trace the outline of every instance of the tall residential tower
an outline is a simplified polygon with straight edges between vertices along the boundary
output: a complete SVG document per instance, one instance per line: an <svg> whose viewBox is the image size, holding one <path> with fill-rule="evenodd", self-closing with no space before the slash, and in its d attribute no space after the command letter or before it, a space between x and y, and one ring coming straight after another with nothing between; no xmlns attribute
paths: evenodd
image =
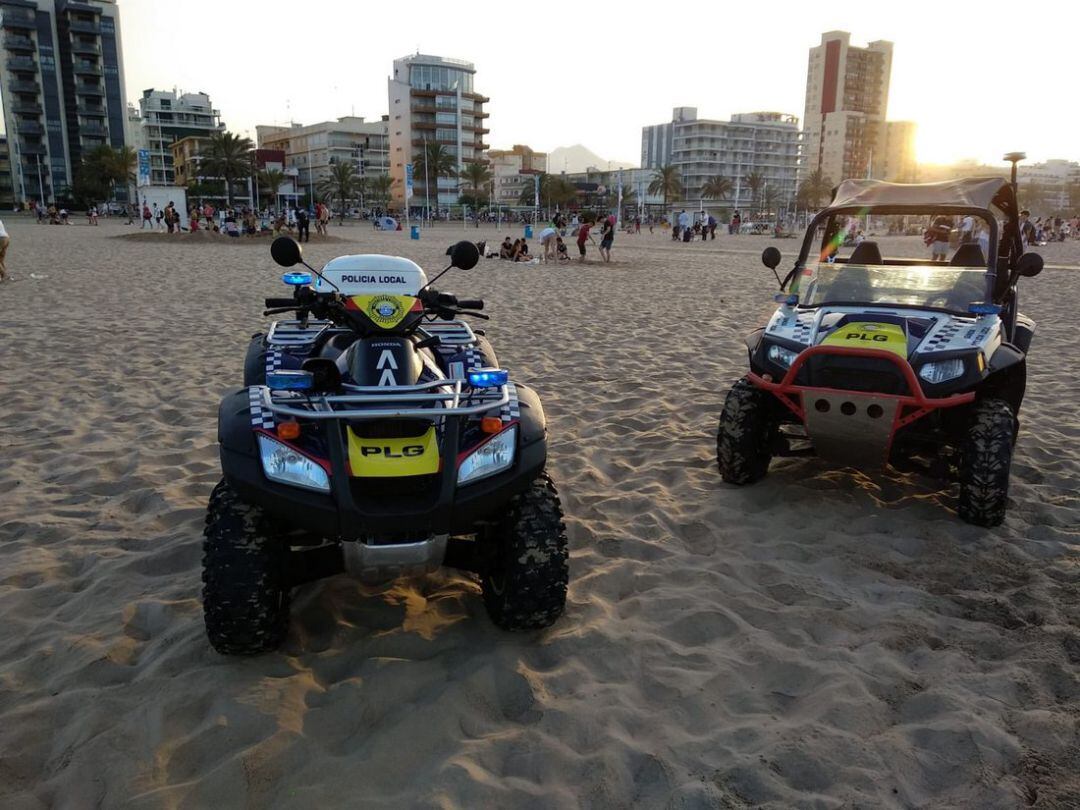
<svg viewBox="0 0 1080 810"><path fill-rule="evenodd" d="M484 106L490 99L476 92L473 85L475 66L470 62L438 56L416 54L395 60L392 75L388 78L389 112L390 171L393 181L393 201L399 207L405 202L405 166L432 141L440 144L453 157L456 171L461 173L466 163L484 162L484 151L489 147L482 137L490 131L485 127L487 116ZM448 177L428 178L427 183L432 193L427 196L432 206L455 204L460 196L460 180ZM418 172L414 178L414 196L409 204L416 206L425 204L427 186L422 173Z"/></svg>
<svg viewBox="0 0 1080 810"><path fill-rule="evenodd" d="M38 199L49 201L68 193L75 168L85 153L104 143L117 148L125 144L125 95L118 9L115 0L0 0L0 24L4 57L0 65L0 86L15 195L19 200Z"/></svg>

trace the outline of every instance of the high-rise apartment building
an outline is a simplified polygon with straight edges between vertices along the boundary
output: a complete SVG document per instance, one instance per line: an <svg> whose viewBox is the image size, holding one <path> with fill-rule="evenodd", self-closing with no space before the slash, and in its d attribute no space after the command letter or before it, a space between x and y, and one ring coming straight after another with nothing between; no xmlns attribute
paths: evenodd
<svg viewBox="0 0 1080 810"><path fill-rule="evenodd" d="M296 170L298 187L305 193L313 194L320 181L329 176L333 165L348 162L354 165L358 176L365 178L388 174L389 170L389 156L388 117L383 115L379 121L365 121L364 117L346 116L335 120L305 126L294 123L288 126L260 125L256 127L258 145L262 149L281 150L285 155L285 166Z"/></svg>
<svg viewBox="0 0 1080 810"><path fill-rule="evenodd" d="M492 202L507 206L518 205L523 193L528 189L531 194L534 189L534 176L546 172L547 160L547 153L538 152L525 145L513 145L511 150L489 150L486 154L492 178ZM486 193L481 192L481 196L486 197Z"/></svg>
<svg viewBox="0 0 1080 810"><path fill-rule="evenodd" d="M849 32L833 31L822 35L820 45L810 49L803 121L802 170L804 175L819 169L836 184L846 178L885 177L886 118L893 49L892 42L876 41L863 48L851 46ZM913 129L908 129L909 142L913 139Z"/></svg>
<svg viewBox="0 0 1080 810"><path fill-rule="evenodd" d="M212 134L225 131L225 124L220 121L220 112L214 108L208 95L203 92L181 93L151 89L144 90L139 102L139 113L127 121L128 128L133 134L134 148L148 150L150 161L150 186L166 186L176 184L172 147L174 143L188 137L208 138Z"/></svg>
<svg viewBox="0 0 1080 810"><path fill-rule="evenodd" d="M392 74L388 80L389 108L390 173L394 181L393 200L399 207L405 201L405 166L432 141L440 144L454 159L456 171L460 173L468 162L484 162L484 152L488 147L483 136L489 132L485 125L488 115L483 106L491 100L474 90L475 67L469 61L417 54L394 60ZM450 177L426 178L418 171L414 179L414 195L410 205L422 205L427 198L433 206L455 204L459 196L460 180Z"/></svg>
<svg viewBox="0 0 1080 810"><path fill-rule="evenodd" d="M729 121L698 119L696 107L674 108L672 122L642 128L642 168L654 169L671 164L679 169L684 187L684 200L697 201L703 199L703 186L711 177L723 177L731 183L732 191L725 204L740 206L750 205L752 194L756 194L760 203L769 200L774 207L787 205L795 197L799 156L799 125L797 116L776 112L753 112L733 115ZM748 179L753 175L761 179L761 185L752 191Z"/></svg>
<svg viewBox="0 0 1080 810"><path fill-rule="evenodd" d="M0 63L0 85L15 194L19 200L38 199L49 201L68 193L75 170L84 154L103 143L119 148L125 144L125 95L118 9L115 0L0 0L0 25L4 58Z"/></svg>

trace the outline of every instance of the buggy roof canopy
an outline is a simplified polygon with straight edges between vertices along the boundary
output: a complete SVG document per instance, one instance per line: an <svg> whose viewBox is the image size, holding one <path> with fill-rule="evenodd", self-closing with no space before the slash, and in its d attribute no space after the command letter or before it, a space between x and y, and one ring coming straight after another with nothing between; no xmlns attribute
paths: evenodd
<svg viewBox="0 0 1080 810"><path fill-rule="evenodd" d="M1007 179L997 177L965 178L926 184L901 184L875 180L845 180L835 190L829 209L860 209L864 208L909 210L972 209L988 210L993 205L1009 215L1014 213L1013 191Z"/></svg>

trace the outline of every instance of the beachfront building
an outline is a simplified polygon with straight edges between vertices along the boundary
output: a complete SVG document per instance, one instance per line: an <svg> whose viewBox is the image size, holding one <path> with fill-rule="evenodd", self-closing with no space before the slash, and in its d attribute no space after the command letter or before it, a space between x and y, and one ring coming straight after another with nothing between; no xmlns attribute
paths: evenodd
<svg viewBox="0 0 1080 810"><path fill-rule="evenodd" d="M538 152L525 145L518 144L507 150L489 150L486 155L493 178L492 183L493 190L492 203L504 206L518 206L524 190L534 188L534 176L545 171L547 162L547 153Z"/></svg>
<svg viewBox="0 0 1080 810"><path fill-rule="evenodd" d="M810 49L804 108L801 171L803 176L820 169L824 176L835 182L848 178L893 178L911 175L914 164L914 123L897 121L891 128L886 120L893 53L893 43L886 41L874 41L864 48L851 46L848 32L832 31L822 35L820 45Z"/></svg>
<svg viewBox="0 0 1080 810"><path fill-rule="evenodd" d="M220 120L220 112L214 108L208 95L204 92L180 93L173 91L160 91L151 88L143 91L137 117L128 116L127 126L135 133L137 148L148 150L150 163L150 186L170 186L177 185L173 163L172 145L177 141L190 136L208 138L211 134L225 131L225 126Z"/></svg>
<svg viewBox="0 0 1080 810"><path fill-rule="evenodd" d="M202 165L211 142L210 137L205 135L190 135L173 142L170 147L174 185L185 188L187 202L209 202L219 207L226 204L227 198L235 206L243 206L250 205L252 197L255 193L251 177L235 182L230 199L225 196L224 178L205 174L202 170ZM258 149L254 155L257 164ZM256 169L262 167L256 164Z"/></svg>
<svg viewBox="0 0 1080 810"><path fill-rule="evenodd" d="M754 192L760 201L771 200L770 208L787 206L795 197L797 181L800 136L797 116L776 112L755 112L732 115L729 121L698 119L696 107L674 108L672 122L642 128L642 168L654 171L662 166L673 165L679 168L685 192L683 203L699 206L704 197L703 187L711 177L727 178L733 188L729 199L713 202L736 208L750 204L752 192L746 178L756 175L763 181Z"/></svg>
<svg viewBox="0 0 1080 810"><path fill-rule="evenodd" d="M10 157L7 137L0 135L0 209L9 210L15 209L19 201L15 193L10 162Z"/></svg>
<svg viewBox="0 0 1080 810"><path fill-rule="evenodd" d="M104 143L116 148L125 145L125 95L118 9L115 0L0 0L0 25L4 58L0 62L0 96L3 102L5 130L8 136L13 187L19 200L38 199L50 201L69 192L74 171L85 153ZM126 189L118 189L118 196L126 195Z"/></svg>
<svg viewBox="0 0 1080 810"><path fill-rule="evenodd" d="M297 123L282 125L257 125L256 130L259 149L279 150L285 154L285 168L296 173L298 188L307 194L314 196L321 181L329 176L334 165L348 162L353 164L358 176L365 178L388 174L389 170L389 157L388 116L383 116L377 121L366 121L364 117L346 116L338 119L305 126Z"/></svg>
<svg viewBox="0 0 1080 810"><path fill-rule="evenodd" d="M491 100L474 90L475 66L467 61L417 53L394 61L392 74L388 79L390 142L390 174L394 181L392 190L394 206L403 207L405 198L405 168L428 142L438 142L454 158L456 172L461 172L467 162L484 162L487 111L483 107ZM454 177L425 178L422 173L416 173L411 205L449 206L457 203L461 181Z"/></svg>
<svg viewBox="0 0 1080 810"><path fill-rule="evenodd" d="M658 194L649 194L648 189L655 175L655 168L637 168L613 169L590 167L585 172L560 173L558 176L572 183L578 191L578 208L593 208L600 207L614 210L617 205L620 183L624 192L623 203L623 210L658 207L663 205L663 196Z"/></svg>

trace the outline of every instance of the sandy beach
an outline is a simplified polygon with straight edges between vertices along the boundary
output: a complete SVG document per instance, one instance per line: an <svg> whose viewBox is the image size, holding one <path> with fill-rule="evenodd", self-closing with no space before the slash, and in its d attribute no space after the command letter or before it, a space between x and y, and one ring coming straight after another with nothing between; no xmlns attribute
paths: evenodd
<svg viewBox="0 0 1080 810"><path fill-rule="evenodd" d="M6 263L17 281L0 285L0 731L0 808L496 808L963 808L1080 808L1080 427L1075 310L1080 297L1080 241L1042 248L1049 269L1021 285L1022 310L1037 321L1006 522L992 531L965 525L955 515L955 490L913 475L835 470L813 459L779 459L763 483L744 489L722 484L714 462L714 435L725 392L746 368L744 336L771 313L776 282L757 257L767 244L779 246L789 267L798 241L724 236L710 243L677 244L661 233L617 237L612 265L524 266L490 260L442 279L441 289L487 300L488 332L502 362L539 391L549 418L551 472L562 496L572 548L567 614L548 631L507 635L487 621L475 581L450 572L373 588L339 576L298 590L288 639L281 652L250 659L222 658L204 638L200 599L201 534L207 497L217 480L216 407L222 394L238 386L248 337L263 328L262 297L286 294L266 240L139 236L118 221L46 227L16 216ZM447 245L460 238L498 240L521 229L433 228L420 239L334 223L333 240L304 247L313 264L352 251L396 253L438 270ZM886 253L923 250L913 238L886 245Z"/></svg>

